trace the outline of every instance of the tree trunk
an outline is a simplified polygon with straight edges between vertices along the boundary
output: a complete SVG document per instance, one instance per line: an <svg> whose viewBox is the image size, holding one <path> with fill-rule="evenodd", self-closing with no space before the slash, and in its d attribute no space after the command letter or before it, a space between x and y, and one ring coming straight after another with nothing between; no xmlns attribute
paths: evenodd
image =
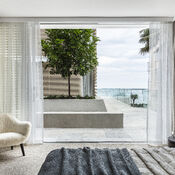
<svg viewBox="0 0 175 175"><path fill-rule="evenodd" d="M68 78L68 96L70 97L71 96L70 91L70 77L71 77L69 73Z"/></svg>

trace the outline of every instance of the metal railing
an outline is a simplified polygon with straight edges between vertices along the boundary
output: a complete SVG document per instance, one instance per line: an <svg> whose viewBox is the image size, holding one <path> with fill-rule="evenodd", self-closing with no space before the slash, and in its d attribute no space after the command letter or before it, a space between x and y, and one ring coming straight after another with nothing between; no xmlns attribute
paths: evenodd
<svg viewBox="0 0 175 175"><path fill-rule="evenodd" d="M148 89L142 89L136 88L138 89L134 88L132 89L120 88L104 88L100 89L97 89L97 96L103 98L114 98L122 102L127 104L131 104L131 94L136 94L138 95L138 99L135 100L135 104L142 104L147 105L148 101L147 98L148 100Z"/></svg>

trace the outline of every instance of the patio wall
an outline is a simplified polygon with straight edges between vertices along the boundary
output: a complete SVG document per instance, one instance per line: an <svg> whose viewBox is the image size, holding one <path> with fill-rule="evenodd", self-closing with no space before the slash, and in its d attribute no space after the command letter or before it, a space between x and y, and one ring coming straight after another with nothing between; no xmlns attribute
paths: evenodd
<svg viewBox="0 0 175 175"><path fill-rule="evenodd" d="M68 95L68 84L67 82L68 80L61 77L61 75L51 75L48 68L47 70L43 68L43 82L44 96L55 95ZM72 75L71 80L71 95L75 96L80 95L82 95L82 77L80 76L76 76Z"/></svg>

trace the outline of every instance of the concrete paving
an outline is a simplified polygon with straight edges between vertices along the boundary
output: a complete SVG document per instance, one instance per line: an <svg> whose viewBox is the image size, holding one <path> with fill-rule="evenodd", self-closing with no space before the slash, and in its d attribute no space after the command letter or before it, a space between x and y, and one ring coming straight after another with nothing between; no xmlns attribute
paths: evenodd
<svg viewBox="0 0 175 175"><path fill-rule="evenodd" d="M146 142L146 132L147 114L147 110L146 108L142 108L132 107L119 101L115 99L104 99L105 104L108 112L115 112L124 113L124 128L116 129L105 129L83 128L65 128L67 129L50 128L44 129L44 141L47 142Z"/></svg>

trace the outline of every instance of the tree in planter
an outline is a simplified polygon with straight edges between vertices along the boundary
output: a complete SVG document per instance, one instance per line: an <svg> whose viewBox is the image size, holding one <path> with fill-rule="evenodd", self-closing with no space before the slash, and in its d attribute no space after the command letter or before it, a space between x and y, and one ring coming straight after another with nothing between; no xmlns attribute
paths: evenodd
<svg viewBox="0 0 175 175"><path fill-rule="evenodd" d="M69 97L71 96L70 89L70 81L71 75L79 75L83 76L92 71L98 64L96 50L96 46L99 39L95 34L95 30L91 29L48 29L44 32L47 34L47 39L43 40L42 41L42 49L45 55L48 59L47 63L45 68L49 67L50 69L50 73L53 74L60 74L64 78L68 78L68 93Z"/></svg>
<svg viewBox="0 0 175 175"><path fill-rule="evenodd" d="M132 103L133 108L135 104L135 100L138 99L138 95L136 94L131 94L130 99L131 97Z"/></svg>
<svg viewBox="0 0 175 175"><path fill-rule="evenodd" d="M139 43L145 44L143 45L145 46L141 48L140 51L141 54L144 55L147 53L149 53L149 37L150 31L149 33L149 28L147 28L140 31L140 38Z"/></svg>

